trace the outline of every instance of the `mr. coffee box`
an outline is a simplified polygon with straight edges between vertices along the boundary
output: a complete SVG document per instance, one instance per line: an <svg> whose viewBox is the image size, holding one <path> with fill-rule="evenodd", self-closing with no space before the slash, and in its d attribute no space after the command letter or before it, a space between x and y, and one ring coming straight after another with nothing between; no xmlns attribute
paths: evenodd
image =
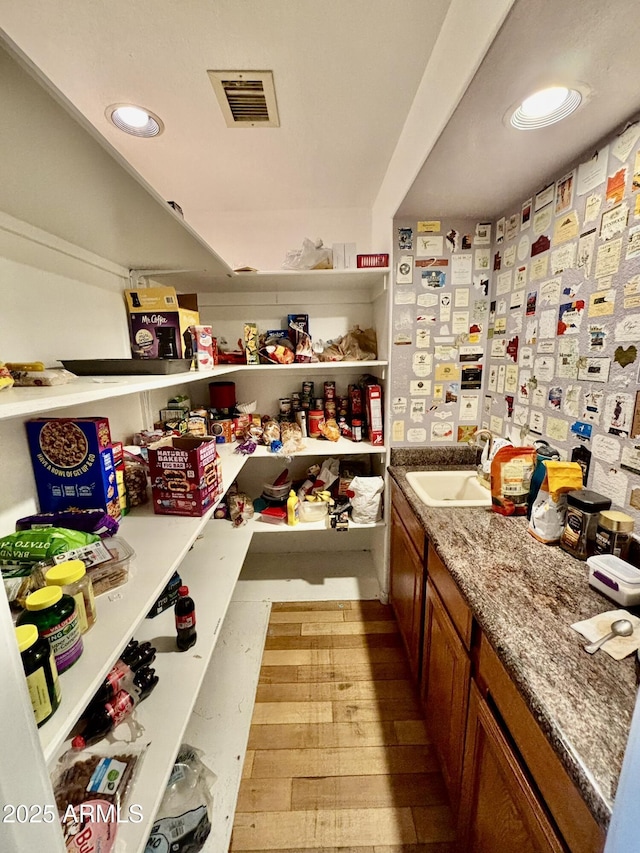
<svg viewBox="0 0 640 853"><path fill-rule="evenodd" d="M41 512L48 512L64 510L71 508L90 509L103 509L116 520L121 516L117 489L116 474L110 436L109 423L106 418L94 417L77 419L63 418L39 418L30 420L26 424L29 445Z"/></svg>
<svg viewBox="0 0 640 853"><path fill-rule="evenodd" d="M200 323L196 294L177 294L174 288L157 286L124 291L129 315L130 339L133 358L142 359L173 358L184 358L184 334L189 327Z"/></svg>
<svg viewBox="0 0 640 853"><path fill-rule="evenodd" d="M215 439L190 437L174 437L169 441L163 440L149 447L148 451L154 513L159 514L202 516L222 492L222 482L220 461L217 452Z"/></svg>

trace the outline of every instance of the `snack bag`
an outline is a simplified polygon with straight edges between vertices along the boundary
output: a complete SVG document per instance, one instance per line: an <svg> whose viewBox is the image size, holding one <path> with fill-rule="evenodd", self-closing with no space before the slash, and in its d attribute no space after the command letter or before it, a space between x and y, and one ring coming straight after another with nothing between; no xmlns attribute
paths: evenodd
<svg viewBox="0 0 640 853"><path fill-rule="evenodd" d="M527 515L527 500L531 479L536 462L536 450L532 447L519 447L507 446L501 448L494 456L491 465L491 484L492 506L493 511L503 515Z"/></svg>
<svg viewBox="0 0 640 853"><path fill-rule="evenodd" d="M545 544L554 544L559 542L565 524L566 512L566 492L583 488L582 467L576 462L543 460L547 472L532 506L528 530L532 536Z"/></svg>

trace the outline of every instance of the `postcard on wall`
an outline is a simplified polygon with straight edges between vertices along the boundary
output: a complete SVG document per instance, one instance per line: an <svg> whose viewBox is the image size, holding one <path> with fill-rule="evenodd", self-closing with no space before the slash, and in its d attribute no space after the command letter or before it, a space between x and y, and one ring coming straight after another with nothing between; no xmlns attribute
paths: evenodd
<svg viewBox="0 0 640 853"><path fill-rule="evenodd" d="M423 328L418 328L416 331L416 348L421 349L427 349L431 346L430 334L430 330Z"/></svg>
<svg viewBox="0 0 640 853"><path fill-rule="evenodd" d="M452 298L450 293L442 293L440 297L439 318L441 323L445 323L449 322L451 315Z"/></svg>
<svg viewBox="0 0 640 853"><path fill-rule="evenodd" d="M498 367L497 390L497 393L500 394L504 393L505 380L506 374L506 365L500 364Z"/></svg>
<svg viewBox="0 0 640 853"><path fill-rule="evenodd" d="M531 396L530 390L531 372L528 370L521 369L519 374L518 397L519 402L523 404L529 405Z"/></svg>
<svg viewBox="0 0 640 853"><path fill-rule="evenodd" d="M557 331L557 312L554 310L545 310L540 313L539 320L539 338L555 338Z"/></svg>
<svg viewBox="0 0 640 853"><path fill-rule="evenodd" d="M525 331L525 342L528 344L536 344L538 336L538 320L535 318L527 320Z"/></svg>
<svg viewBox="0 0 640 853"><path fill-rule="evenodd" d="M496 224L496 243L501 243L504 241L505 231L505 227L506 221L504 217L501 217Z"/></svg>
<svg viewBox="0 0 640 853"><path fill-rule="evenodd" d="M426 442L427 432L425 428L421 427L414 427L407 430L406 438L408 442L415 443L423 444Z"/></svg>
<svg viewBox="0 0 640 853"><path fill-rule="evenodd" d="M633 447L624 447L621 454L620 467L626 470L628 470L636 474L640 474L640 446L637 445Z"/></svg>
<svg viewBox="0 0 640 853"><path fill-rule="evenodd" d="M597 434L593 436L592 451L594 456L612 464L617 462L620 457L621 448L620 443L610 436L601 434Z"/></svg>
<svg viewBox="0 0 640 853"><path fill-rule="evenodd" d="M607 167L609 155L609 146L605 146L595 152L591 159L580 164L578 170L576 191L578 195L582 195L594 189L605 181L607 174Z"/></svg>
<svg viewBox="0 0 640 853"><path fill-rule="evenodd" d="M536 258L536 259L531 262L531 282L544 279L548 273L548 268L549 256L545 254Z"/></svg>
<svg viewBox="0 0 640 853"><path fill-rule="evenodd" d="M526 234L521 237L518 243L517 248L517 257L519 261L523 261L529 257L531 245L531 241L529 236Z"/></svg>
<svg viewBox="0 0 640 853"><path fill-rule="evenodd" d="M409 387L410 394L413 396L420 396L418 395L429 396L431 393L431 380L410 380Z"/></svg>
<svg viewBox="0 0 640 853"><path fill-rule="evenodd" d="M562 408L564 413L569 417L578 418L580 409L580 405L582 397L582 389L580 385L568 385L564 391L564 398Z"/></svg>
<svg viewBox="0 0 640 853"><path fill-rule="evenodd" d="M432 373L433 357L431 353L417 352L413 354L412 367L414 375L420 377L424 377L428 376Z"/></svg>
<svg viewBox="0 0 640 853"><path fill-rule="evenodd" d="M506 365L505 376L505 392L514 394L517 392L518 384L518 369L517 365Z"/></svg>
<svg viewBox="0 0 640 853"><path fill-rule="evenodd" d="M494 392L496 392L497 388L497 383L498 365L493 364L489 366L489 370L487 386L487 390Z"/></svg>
<svg viewBox="0 0 640 853"><path fill-rule="evenodd" d="M504 358L506 354L506 349L507 343L506 338L502 337L493 337L491 345L491 358Z"/></svg>
<svg viewBox="0 0 640 853"><path fill-rule="evenodd" d="M562 402L563 390L561 386L553 386L549 389L548 398L548 405L550 409L560 410Z"/></svg>
<svg viewBox="0 0 640 853"><path fill-rule="evenodd" d="M398 260L396 268L396 284L412 284L413 280L413 255L401 255Z"/></svg>
<svg viewBox="0 0 640 853"><path fill-rule="evenodd" d="M397 305L416 304L416 292L412 290L400 289L395 291L394 298L394 303Z"/></svg>
<svg viewBox="0 0 640 853"><path fill-rule="evenodd" d="M411 251L413 248L413 229L410 227L400 227L397 229L398 237L398 249L401 251Z"/></svg>
<svg viewBox="0 0 640 853"><path fill-rule="evenodd" d="M557 181L555 195L555 215L558 216L570 210L573 202L574 185L576 173L574 170L565 175Z"/></svg>
<svg viewBox="0 0 640 853"><path fill-rule="evenodd" d="M616 291L612 289L608 290L599 290L590 294L589 299L588 317L599 316L613 315L614 311Z"/></svg>
<svg viewBox="0 0 640 853"><path fill-rule="evenodd" d="M574 301L559 305L557 336L564 335L579 334L585 305L584 300L576 300Z"/></svg>
<svg viewBox="0 0 640 853"><path fill-rule="evenodd" d="M448 258L442 257L426 257L415 260L415 267L420 268L445 268L449 266L449 262Z"/></svg>
<svg viewBox="0 0 640 853"><path fill-rule="evenodd" d="M521 368L532 368L533 364L533 349L530 347L521 347L519 351L519 364Z"/></svg>
<svg viewBox="0 0 640 853"><path fill-rule="evenodd" d="M469 295L470 291L466 288L457 288L454 292L454 303L455 307L469 307Z"/></svg>
<svg viewBox="0 0 640 853"><path fill-rule="evenodd" d="M472 258L471 254L453 254L451 268L451 285L463 285L472 283Z"/></svg>
<svg viewBox="0 0 640 853"><path fill-rule="evenodd" d="M460 245L461 235L457 230L452 228L447 232L445 237L447 249L451 252L456 252L460 250Z"/></svg>
<svg viewBox="0 0 640 853"><path fill-rule="evenodd" d="M500 336L505 334L507 326L506 321L506 317L497 317L494 322L494 337Z"/></svg>
<svg viewBox="0 0 640 853"><path fill-rule="evenodd" d="M602 200L602 196L593 194L586 199L585 206L584 224L597 220L601 208Z"/></svg>
<svg viewBox="0 0 640 853"><path fill-rule="evenodd" d="M532 410L530 414L529 428L530 432L540 435L544 435L544 415L540 412Z"/></svg>
<svg viewBox="0 0 640 853"><path fill-rule="evenodd" d="M400 420L394 420L392 423L392 442L404 442L405 426L404 421Z"/></svg>
<svg viewBox="0 0 640 853"><path fill-rule="evenodd" d="M441 229L441 222L436 220L430 220L426 221L417 221L417 231L422 234L427 233L439 233Z"/></svg>
<svg viewBox="0 0 640 853"><path fill-rule="evenodd" d="M608 427L608 433L622 437L628 437L630 433L632 426L634 407L634 398L630 393L617 392L606 396L604 409L605 423Z"/></svg>
<svg viewBox="0 0 640 853"><path fill-rule="evenodd" d="M614 335L616 342L629 342L636 343L640 341L640 313L636 314L629 314L616 324Z"/></svg>
<svg viewBox="0 0 640 853"><path fill-rule="evenodd" d="M534 370L534 374L537 380L543 382L547 382L552 381L555 371L555 358L548 356L540 356L535 359Z"/></svg>
<svg viewBox="0 0 640 853"><path fill-rule="evenodd" d="M525 299L525 290L520 290L518 291L512 291L510 298L510 311L513 311L519 309L523 306Z"/></svg>
<svg viewBox="0 0 640 853"><path fill-rule="evenodd" d="M604 401L604 392L591 389L584 394L584 407L582 416L582 420L595 425L599 425Z"/></svg>
<svg viewBox="0 0 640 853"><path fill-rule="evenodd" d="M557 245L568 241L574 238L578 235L579 226L577 212L573 210L568 213L556 219L553 236L553 243Z"/></svg>
<svg viewBox="0 0 640 853"><path fill-rule="evenodd" d="M509 292L511 290L512 278L512 274L511 270L506 272L501 273L497 276L496 291L496 295L502 295Z"/></svg>
<svg viewBox="0 0 640 853"><path fill-rule="evenodd" d="M446 272L434 269L421 269L421 283L424 288L439 289L444 287L446 283Z"/></svg>
<svg viewBox="0 0 640 853"><path fill-rule="evenodd" d="M563 442L567 441L568 437L568 430L569 426L568 422L562 419L549 416L547 419L546 428L546 435L554 441Z"/></svg>
<svg viewBox="0 0 640 853"><path fill-rule="evenodd" d="M406 397L395 397L392 401L392 413L398 415L405 414L407 410L407 402L408 402Z"/></svg>
<svg viewBox="0 0 640 853"><path fill-rule="evenodd" d="M395 332L393 338L393 342L394 346L412 346L412 336L411 332Z"/></svg>
<svg viewBox="0 0 640 853"><path fill-rule="evenodd" d="M640 225L637 225L630 228L627 237L627 248L625 258L627 260L639 257L640 255Z"/></svg>
<svg viewBox="0 0 640 853"><path fill-rule="evenodd" d="M616 158L622 162L627 160L634 146L640 137L640 123L636 122L623 129L625 130L618 135L611 147L612 153Z"/></svg>
<svg viewBox="0 0 640 853"><path fill-rule="evenodd" d="M627 204L623 203L607 211L602 214L600 232L600 237L607 241L624 232L627 226L629 214L629 208Z"/></svg>
<svg viewBox="0 0 640 853"><path fill-rule="evenodd" d="M534 210L537 212L548 205L553 201L555 192L555 184L552 183L548 185L535 195L535 199Z"/></svg>
<svg viewBox="0 0 640 853"><path fill-rule="evenodd" d="M515 262L516 254L516 245L514 244L505 249L504 254L504 264L505 268L509 268L514 266Z"/></svg>
<svg viewBox="0 0 640 853"><path fill-rule="evenodd" d="M551 270L552 274L556 275L564 271L575 267L577 247L577 243L573 242L562 246L552 251L551 256Z"/></svg>
<svg viewBox="0 0 640 853"><path fill-rule="evenodd" d="M433 442L453 442L454 436L454 428L452 422L446 422L440 421L431 424L430 430L431 440Z"/></svg>
<svg viewBox="0 0 640 853"><path fill-rule="evenodd" d="M592 352L597 352L602 353L604 350L604 346L607 334L607 327L601 323L590 323L588 328L589 340L589 350Z"/></svg>
<svg viewBox="0 0 640 853"><path fill-rule="evenodd" d="M439 344L434 345L434 356L437 361L451 361L457 359L457 347L451 345Z"/></svg>
<svg viewBox="0 0 640 853"><path fill-rule="evenodd" d="M484 353L482 346L478 344L469 344L459 346L459 362L477 362L482 360Z"/></svg>
<svg viewBox="0 0 640 853"><path fill-rule="evenodd" d="M490 248L477 249L474 253L474 270L489 270L490 264Z"/></svg>
<svg viewBox="0 0 640 853"><path fill-rule="evenodd" d="M516 289L519 289L525 287L527 280L527 274L528 268L526 264L518 267L515 271L515 285Z"/></svg>
<svg viewBox="0 0 640 853"><path fill-rule="evenodd" d="M581 356L578 361L578 380L583 381L604 383L608 382L611 359L607 357L595 357Z"/></svg>
<svg viewBox="0 0 640 853"><path fill-rule="evenodd" d="M513 240L517 234L519 229L519 216L517 213L510 216L506 224L506 237L507 241Z"/></svg>
<svg viewBox="0 0 640 853"><path fill-rule="evenodd" d="M443 254L444 240L443 236L436 236L428 234L418 234L416 240L416 251L417 257L437 258Z"/></svg>
<svg viewBox="0 0 640 853"><path fill-rule="evenodd" d="M461 369L461 387L463 390L480 389L482 384L482 365L476 365L472 366L463 366Z"/></svg>
<svg viewBox="0 0 640 853"><path fill-rule="evenodd" d="M614 204L618 204L623 200L626 186L626 177L627 171L626 167L622 167L613 175L608 177L606 188L606 198L609 203Z"/></svg>
<svg viewBox="0 0 640 853"><path fill-rule="evenodd" d="M531 223L532 209L533 200L534 199L530 198L522 204L521 211L521 223L520 227L522 231L530 227Z"/></svg>
<svg viewBox="0 0 640 853"><path fill-rule="evenodd" d="M424 421L424 417L426 413L426 399L422 398L411 399L410 416L411 421L415 423L421 423Z"/></svg>
<svg viewBox="0 0 640 853"><path fill-rule="evenodd" d="M428 292L424 293L418 294L417 299L417 304L422 307L435 307L439 302L439 298L438 294Z"/></svg>
<svg viewBox="0 0 640 853"><path fill-rule="evenodd" d="M600 278L604 276L613 275L618 271L622 246L622 237L602 244L598 247L596 262L595 277Z"/></svg>
<svg viewBox="0 0 640 853"><path fill-rule="evenodd" d="M585 278L589 278L591 274L591 268L595 245L596 233L595 228L580 235L578 244L577 261L577 267L583 269Z"/></svg>
<svg viewBox="0 0 640 853"><path fill-rule="evenodd" d="M594 472L594 476L592 488L598 493L610 498L615 503L619 504L621 500L621 495L626 495L629 482L628 476L618 469L607 468L596 461Z"/></svg>
<svg viewBox="0 0 640 853"><path fill-rule="evenodd" d="M558 348L557 376L561 378L576 379L578 371L579 349L579 342L577 338L564 336L558 340Z"/></svg>
<svg viewBox="0 0 640 853"><path fill-rule="evenodd" d="M477 246L480 245L490 245L491 241L491 223L489 222L476 223L474 244Z"/></svg>
<svg viewBox="0 0 640 853"><path fill-rule="evenodd" d="M549 230L553 217L553 206L551 204L535 213L533 220L533 229L534 235L539 235Z"/></svg>
<svg viewBox="0 0 640 853"><path fill-rule="evenodd" d="M540 355L549 355L555 353L555 339L547 339L538 341L537 352Z"/></svg>
<svg viewBox="0 0 640 853"><path fill-rule="evenodd" d="M459 417L460 421L476 421L478 417L479 403L479 397L475 394L465 392L461 392L460 399L460 406Z"/></svg>
<svg viewBox="0 0 640 853"><path fill-rule="evenodd" d="M454 311L452 317L452 326L451 330L454 335L464 334L464 333L468 332L469 326L469 312L465 311Z"/></svg>

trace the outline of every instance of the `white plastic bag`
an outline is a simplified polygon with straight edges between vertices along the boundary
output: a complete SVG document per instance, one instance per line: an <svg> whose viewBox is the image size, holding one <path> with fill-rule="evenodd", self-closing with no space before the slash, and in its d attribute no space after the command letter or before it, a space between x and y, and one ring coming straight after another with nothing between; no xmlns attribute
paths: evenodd
<svg viewBox="0 0 640 853"><path fill-rule="evenodd" d="M323 242L320 238L314 242L307 238L305 238L301 249L289 250L282 265L282 269L299 270L324 269L333 269L332 250L323 246Z"/></svg>
<svg viewBox="0 0 640 853"><path fill-rule="evenodd" d="M145 853L157 853L157 851L169 851L177 853L197 853L202 850L211 830L211 820L213 801L211 790L216 780L216 776L201 760L201 751L183 743L179 752L147 844Z"/></svg>
<svg viewBox="0 0 640 853"><path fill-rule="evenodd" d="M349 486L349 491L354 493L351 499L352 509L352 521L361 524L372 524L381 519L381 499L384 486L383 477L377 477L354 477Z"/></svg>

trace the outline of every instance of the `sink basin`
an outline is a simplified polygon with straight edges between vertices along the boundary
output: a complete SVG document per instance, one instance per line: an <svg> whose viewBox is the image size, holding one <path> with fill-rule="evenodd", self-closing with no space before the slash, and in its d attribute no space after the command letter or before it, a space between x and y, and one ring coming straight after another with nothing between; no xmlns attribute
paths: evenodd
<svg viewBox="0 0 640 853"><path fill-rule="evenodd" d="M407 473L407 480L419 499L428 506L441 507L449 506L472 507L491 506L491 495L489 490L480 483L474 470L447 470L443 471L420 471Z"/></svg>

